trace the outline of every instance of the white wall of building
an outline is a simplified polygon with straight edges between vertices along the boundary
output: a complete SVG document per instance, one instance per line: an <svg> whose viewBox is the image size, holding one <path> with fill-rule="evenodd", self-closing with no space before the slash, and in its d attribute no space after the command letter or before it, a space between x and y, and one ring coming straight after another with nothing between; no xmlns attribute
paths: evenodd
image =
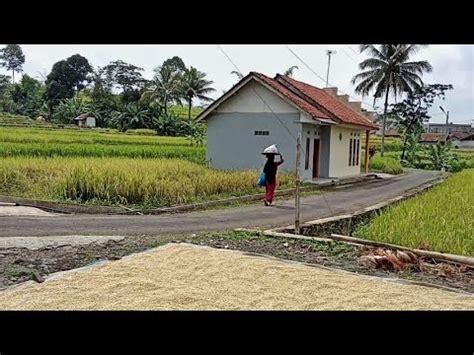
<svg viewBox="0 0 474 355"><path fill-rule="evenodd" d="M332 126L331 129L329 173L330 177L342 177L360 174L360 169L362 145L362 139L365 132L363 130L351 129L339 126ZM359 157L358 164L351 166L349 164L349 148L351 139L359 139Z"/></svg>

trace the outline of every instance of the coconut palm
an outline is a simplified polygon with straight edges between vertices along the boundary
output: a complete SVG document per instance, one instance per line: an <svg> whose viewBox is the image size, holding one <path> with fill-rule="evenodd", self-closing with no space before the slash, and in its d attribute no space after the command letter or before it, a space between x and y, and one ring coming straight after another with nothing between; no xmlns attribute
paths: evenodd
<svg viewBox="0 0 474 355"><path fill-rule="evenodd" d="M294 65L295 66L292 66L284 72L284 75L287 76L292 77L293 75L293 73L295 69L299 69L298 66Z"/></svg>
<svg viewBox="0 0 474 355"><path fill-rule="evenodd" d="M212 99L206 95L216 90L210 86L214 82L206 79L205 80L206 74L199 71L195 68L191 66L190 68L185 70L182 80L182 92L184 97L188 104L188 119L191 120L191 114L192 102L194 98L198 98L202 101L212 101Z"/></svg>
<svg viewBox="0 0 474 355"><path fill-rule="evenodd" d="M237 71L231 71L231 74L233 74L237 76L238 80L241 80L243 78L243 74Z"/></svg>
<svg viewBox="0 0 474 355"><path fill-rule="evenodd" d="M377 47L373 45L360 45L360 53L366 52L370 57L359 63L359 68L364 71L354 76L352 80L352 84L358 83L354 91L365 96L375 89L374 99L379 98L383 95L385 95L384 111L382 133L381 154L383 157L384 150L385 132L389 94L392 94L396 98L404 92L411 92L415 89L423 85L421 76L424 72L432 72L432 66L426 61L409 61L410 57L418 51L423 46L419 45L393 44L388 44Z"/></svg>
<svg viewBox="0 0 474 355"><path fill-rule="evenodd" d="M158 101L162 107L166 115L167 113L168 105L173 102L181 105L182 83L182 78L181 73L173 70L168 66L162 66L154 69L155 75L145 91L143 95L145 100Z"/></svg>

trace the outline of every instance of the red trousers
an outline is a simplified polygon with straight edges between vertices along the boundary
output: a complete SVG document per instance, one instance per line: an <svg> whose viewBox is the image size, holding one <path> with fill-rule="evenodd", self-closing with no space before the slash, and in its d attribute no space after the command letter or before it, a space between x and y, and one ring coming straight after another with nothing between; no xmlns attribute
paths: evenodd
<svg viewBox="0 0 474 355"><path fill-rule="evenodd" d="M276 185L276 181L272 183L270 183L266 182L265 187L266 189L265 200L269 202L270 203L272 203L274 195L274 193Z"/></svg>

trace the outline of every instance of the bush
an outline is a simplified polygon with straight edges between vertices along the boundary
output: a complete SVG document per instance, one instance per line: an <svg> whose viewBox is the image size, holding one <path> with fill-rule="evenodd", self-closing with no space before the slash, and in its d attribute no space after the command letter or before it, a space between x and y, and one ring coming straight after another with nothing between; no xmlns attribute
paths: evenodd
<svg viewBox="0 0 474 355"><path fill-rule="evenodd" d="M393 158L389 157L383 157L377 156L370 160L369 169L372 170L395 175L403 173L403 169L399 161Z"/></svg>

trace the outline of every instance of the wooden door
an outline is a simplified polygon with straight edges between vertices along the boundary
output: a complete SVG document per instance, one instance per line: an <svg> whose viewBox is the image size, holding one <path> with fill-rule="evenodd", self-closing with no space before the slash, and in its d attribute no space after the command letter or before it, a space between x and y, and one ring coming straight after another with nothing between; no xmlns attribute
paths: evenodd
<svg viewBox="0 0 474 355"><path fill-rule="evenodd" d="M313 152L313 172L312 177L315 178L319 178L320 173L319 168L320 170L320 139L314 139Z"/></svg>

